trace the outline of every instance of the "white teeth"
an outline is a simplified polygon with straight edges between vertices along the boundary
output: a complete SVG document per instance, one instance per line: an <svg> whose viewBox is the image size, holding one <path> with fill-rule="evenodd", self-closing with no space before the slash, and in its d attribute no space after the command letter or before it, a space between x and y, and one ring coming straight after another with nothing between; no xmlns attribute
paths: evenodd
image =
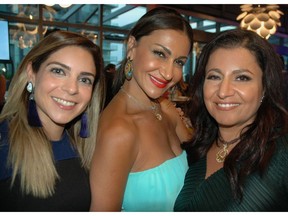
<svg viewBox="0 0 288 216"><path fill-rule="evenodd" d="M152 76L150 77L156 82L162 85L165 84L163 83L158 80L157 80Z"/></svg>
<svg viewBox="0 0 288 216"><path fill-rule="evenodd" d="M232 107L239 106L239 104L217 104L218 106L227 108L228 107Z"/></svg>
<svg viewBox="0 0 288 216"><path fill-rule="evenodd" d="M59 103L63 105L64 106L74 106L75 104L76 103L67 101L57 98L53 97L53 101L54 100Z"/></svg>

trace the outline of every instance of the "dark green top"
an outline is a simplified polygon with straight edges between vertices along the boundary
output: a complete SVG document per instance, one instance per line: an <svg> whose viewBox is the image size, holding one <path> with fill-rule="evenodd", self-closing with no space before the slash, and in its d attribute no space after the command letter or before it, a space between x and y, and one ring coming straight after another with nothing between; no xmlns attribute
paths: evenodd
<svg viewBox="0 0 288 216"><path fill-rule="evenodd" d="M288 136L277 139L278 141L276 151L262 179L259 174L256 172L248 176L244 184L243 200L241 202L233 200L229 182L225 175L223 168L217 171L205 180L206 166L206 157L190 165L186 175L184 185L175 203L174 211L243 211L288 211Z"/></svg>

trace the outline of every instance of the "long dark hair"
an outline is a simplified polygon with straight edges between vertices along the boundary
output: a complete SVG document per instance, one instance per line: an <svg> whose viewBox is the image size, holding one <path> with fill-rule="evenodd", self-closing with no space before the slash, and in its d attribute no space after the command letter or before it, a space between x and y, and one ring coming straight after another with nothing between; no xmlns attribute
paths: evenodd
<svg viewBox="0 0 288 216"><path fill-rule="evenodd" d="M149 11L140 18L136 24L130 31L127 37L127 41L130 36L134 36L137 42L144 36L150 35L153 31L157 30L170 29L180 31L186 33L190 41L190 53L193 47L193 31L188 21L183 18L181 14L176 11L176 10L163 7L158 7ZM117 94L117 92L124 82L125 78L124 71L125 65L127 61L126 56L116 73L115 79L113 83L113 92Z"/></svg>
<svg viewBox="0 0 288 216"><path fill-rule="evenodd" d="M242 47L250 51L255 57L263 73L262 82L265 93L262 103L258 110L257 115L253 123L247 126L241 134L241 140L226 158L224 164L224 170L229 179L233 193L234 198L241 198L243 193L243 183L245 179L251 172L259 171L262 175L272 156L275 149L275 138L287 132L288 121L287 116L287 112L284 107L282 95L283 90L282 67L280 59L270 44L264 39L253 32L239 29L219 33L220 34L204 47L197 63L196 71L190 83L190 89L189 94L192 98L189 107L188 115L191 119L195 132L191 141L184 144L183 148L187 150L189 164L197 161L206 155L209 149L218 136L218 124L208 112L205 106L203 96L203 87L205 76L205 69L210 56L214 51L220 48L231 48Z"/></svg>

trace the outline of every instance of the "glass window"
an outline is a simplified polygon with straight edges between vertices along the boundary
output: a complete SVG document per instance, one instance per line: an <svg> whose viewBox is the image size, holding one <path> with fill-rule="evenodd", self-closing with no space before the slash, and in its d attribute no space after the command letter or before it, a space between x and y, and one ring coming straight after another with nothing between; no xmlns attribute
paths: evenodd
<svg viewBox="0 0 288 216"><path fill-rule="evenodd" d="M110 63L115 64L117 68L118 67L123 59L124 59L125 53L125 47L123 43L124 42L109 40L104 40L103 43L103 51L104 65L106 65Z"/></svg>
<svg viewBox="0 0 288 216"><path fill-rule="evenodd" d="M221 24L220 28L220 32L230 30L238 28L236 27L238 26L233 26L229 25Z"/></svg>
<svg viewBox="0 0 288 216"><path fill-rule="evenodd" d="M102 48L105 65L111 63L119 65L125 55L125 44L126 35L139 19L147 10L146 5L128 4L80 4L64 5L56 4L52 5L44 4L26 4L22 5L18 4L0 4L0 20L7 20L9 23L9 34L11 62L14 69L18 67L20 62L30 49L44 36L52 31L59 29L77 32L86 36ZM239 23L229 21L225 23L223 18L220 23L215 21L217 17L213 17L213 13L208 16L202 15L207 11L201 12L185 13L184 9L189 6L184 6L181 11L183 16L187 17L193 29L197 30L198 36L201 39L195 43L191 57L183 69L183 74L184 78L194 73L197 57L201 51L206 42L212 38L215 33L239 27ZM288 46L288 35L279 34L273 35L268 39L270 43L281 48L281 52L284 53L284 59L287 66L288 56L287 52ZM223 9L221 5L212 5L213 10ZM42 12L42 20L39 20L39 12ZM229 12L229 7L233 6L224 5ZM38 35L41 28L43 35ZM8 74L11 69L7 68ZM199 7L190 7L196 9ZM104 22L100 23L101 19ZM103 14L102 18L99 16Z"/></svg>
<svg viewBox="0 0 288 216"><path fill-rule="evenodd" d="M133 25L137 22L140 17L146 13L146 7L141 6L127 5L104 5L103 20L103 26L106 26L121 27L121 29L125 29L130 30Z"/></svg>
<svg viewBox="0 0 288 216"><path fill-rule="evenodd" d="M105 32L104 35L103 46L102 50L103 52L104 64L107 65L108 63L112 63L116 65L117 65L123 60L125 52L125 46L124 42L126 38L126 35L124 34L119 34L111 32Z"/></svg>
<svg viewBox="0 0 288 216"><path fill-rule="evenodd" d="M215 33L216 31L216 22L214 21L206 20L198 18L197 18L190 16L189 18L189 22L190 22L193 29L201 30L207 32Z"/></svg>

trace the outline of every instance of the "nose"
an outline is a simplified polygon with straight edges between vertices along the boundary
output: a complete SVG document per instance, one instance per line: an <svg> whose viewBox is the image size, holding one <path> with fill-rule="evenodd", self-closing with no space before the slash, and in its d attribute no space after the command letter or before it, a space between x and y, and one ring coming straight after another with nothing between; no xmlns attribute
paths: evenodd
<svg viewBox="0 0 288 216"><path fill-rule="evenodd" d="M76 81L67 80L62 86L62 90L67 92L71 95L74 95L78 93L79 89L78 82Z"/></svg>
<svg viewBox="0 0 288 216"><path fill-rule="evenodd" d="M174 73L173 75L174 63L169 61L160 69L160 73L163 78L168 81L172 80Z"/></svg>
<svg viewBox="0 0 288 216"><path fill-rule="evenodd" d="M234 95L234 89L233 85L230 80L224 78L219 84L218 97L222 99L226 99L224 98Z"/></svg>

